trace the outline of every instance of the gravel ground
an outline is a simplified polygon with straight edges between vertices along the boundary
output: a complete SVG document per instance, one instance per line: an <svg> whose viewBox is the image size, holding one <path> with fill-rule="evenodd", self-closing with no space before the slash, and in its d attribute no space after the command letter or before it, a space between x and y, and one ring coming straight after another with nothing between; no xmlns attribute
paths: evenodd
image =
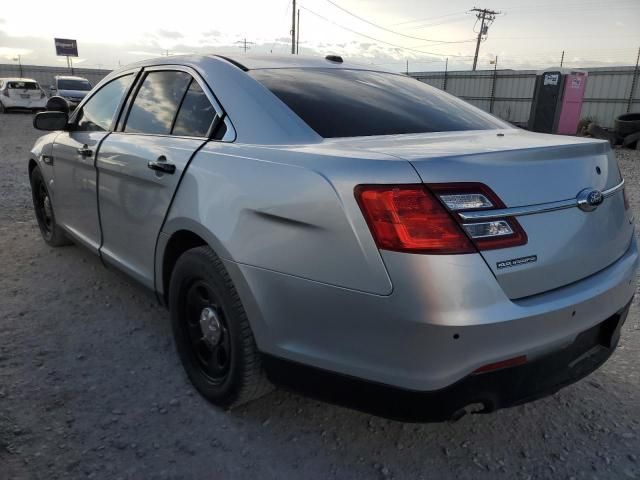
<svg viewBox="0 0 640 480"><path fill-rule="evenodd" d="M38 133L31 128L31 114L0 115L0 337L0 479L146 478L277 479L287 478L326 479L417 479L421 478L502 479L640 478L640 323L638 306L634 303L618 350L606 365L586 379L544 400L488 415L468 416L453 424L408 424L385 420L279 390L232 413L221 412L198 396L186 379L174 351L167 312L138 287L114 271L105 269L96 258L77 246L52 250L41 240L30 205L31 200L26 169L27 153ZM640 151L619 152L634 209L640 213Z"/></svg>

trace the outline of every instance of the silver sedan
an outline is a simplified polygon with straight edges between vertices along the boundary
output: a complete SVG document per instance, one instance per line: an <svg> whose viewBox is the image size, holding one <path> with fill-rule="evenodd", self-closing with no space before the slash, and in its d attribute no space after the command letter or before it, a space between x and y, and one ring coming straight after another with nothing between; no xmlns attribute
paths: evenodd
<svg viewBox="0 0 640 480"><path fill-rule="evenodd" d="M330 401L343 401L359 409L376 399L376 414L433 421L506 407L546 395L592 372L613 353L634 292L638 255L623 179L607 142L530 133L514 127L462 101L408 77L343 62L342 58L184 56L145 61L111 73L72 112L50 110L35 117L34 127L49 131L32 149L28 166L36 215L45 241L55 247L73 240L99 255L105 264L123 271L152 291L169 309L178 352L192 384L211 402L229 408L261 396L272 387L268 379L298 387L314 387Z"/></svg>

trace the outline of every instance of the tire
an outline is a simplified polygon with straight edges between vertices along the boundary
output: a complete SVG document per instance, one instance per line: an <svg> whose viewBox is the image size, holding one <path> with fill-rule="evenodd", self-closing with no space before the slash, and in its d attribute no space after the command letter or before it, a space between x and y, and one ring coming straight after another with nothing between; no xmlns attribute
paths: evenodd
<svg viewBox="0 0 640 480"><path fill-rule="evenodd" d="M614 127L620 137L625 137L638 131L640 131L640 113L627 113L618 116L614 121Z"/></svg>
<svg viewBox="0 0 640 480"><path fill-rule="evenodd" d="M1 101L0 104L0 113L6 113L6 110L3 104L2 103Z"/></svg>
<svg viewBox="0 0 640 480"><path fill-rule="evenodd" d="M215 405L228 409L234 408L264 395L273 389L263 370L261 360L248 319L236 290L221 260L210 248L203 246L191 249L182 254L177 261L171 276L169 291L169 306L173 332L177 350L187 375L200 394Z"/></svg>
<svg viewBox="0 0 640 480"><path fill-rule="evenodd" d="M33 170L30 177L33 203L37 221L43 238L47 244L54 247L58 247L71 244L69 240L62 229L57 225L47 186L40 170L37 166Z"/></svg>

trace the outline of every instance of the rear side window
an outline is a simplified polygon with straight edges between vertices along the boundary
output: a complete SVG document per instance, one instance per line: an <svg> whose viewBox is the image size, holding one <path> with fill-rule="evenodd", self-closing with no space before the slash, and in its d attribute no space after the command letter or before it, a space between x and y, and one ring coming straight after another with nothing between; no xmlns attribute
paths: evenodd
<svg viewBox="0 0 640 480"><path fill-rule="evenodd" d="M35 82L27 82L11 81L13 82L8 82L7 88L9 89L30 90L37 90L39 89L39 85Z"/></svg>
<svg viewBox="0 0 640 480"><path fill-rule="evenodd" d="M325 138L416 133L509 128L508 124L452 96L404 75L359 70L286 68L282 69L266 69L249 71L250 75L265 86L320 135Z"/></svg>
<svg viewBox="0 0 640 480"><path fill-rule="evenodd" d="M208 99L205 93L196 81L192 80L191 84L184 97L173 128L172 134L177 135L202 137L206 136L216 115L216 111Z"/></svg>
<svg viewBox="0 0 640 480"><path fill-rule="evenodd" d="M114 116L123 97L127 91L133 79L134 74L127 74L116 79L105 85L86 102L80 114L77 123L76 130L83 131L105 131L110 129Z"/></svg>
<svg viewBox="0 0 640 480"><path fill-rule="evenodd" d="M185 72L175 71L155 71L148 73L137 94L128 116L124 132L155 134L170 134L173 122L183 97L191 80L191 76Z"/></svg>

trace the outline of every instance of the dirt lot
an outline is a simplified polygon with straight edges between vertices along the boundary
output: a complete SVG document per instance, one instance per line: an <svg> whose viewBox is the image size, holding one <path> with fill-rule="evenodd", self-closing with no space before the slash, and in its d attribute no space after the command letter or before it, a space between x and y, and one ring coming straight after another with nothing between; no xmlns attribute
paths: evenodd
<svg viewBox="0 0 640 480"><path fill-rule="evenodd" d="M617 354L598 372L548 399L488 415L468 416L453 424L407 424L389 421L281 391L231 413L222 412L201 399L187 381L174 351L167 314L145 292L77 246L51 250L41 239L32 212L26 165L28 151L38 134L31 128L31 114L0 115L0 392L0 479L74 479L78 478L123 479L277 479L289 478L322 479L433 478L504 479L640 478L640 311L634 302ZM640 215L640 152L618 152L635 210Z"/></svg>

